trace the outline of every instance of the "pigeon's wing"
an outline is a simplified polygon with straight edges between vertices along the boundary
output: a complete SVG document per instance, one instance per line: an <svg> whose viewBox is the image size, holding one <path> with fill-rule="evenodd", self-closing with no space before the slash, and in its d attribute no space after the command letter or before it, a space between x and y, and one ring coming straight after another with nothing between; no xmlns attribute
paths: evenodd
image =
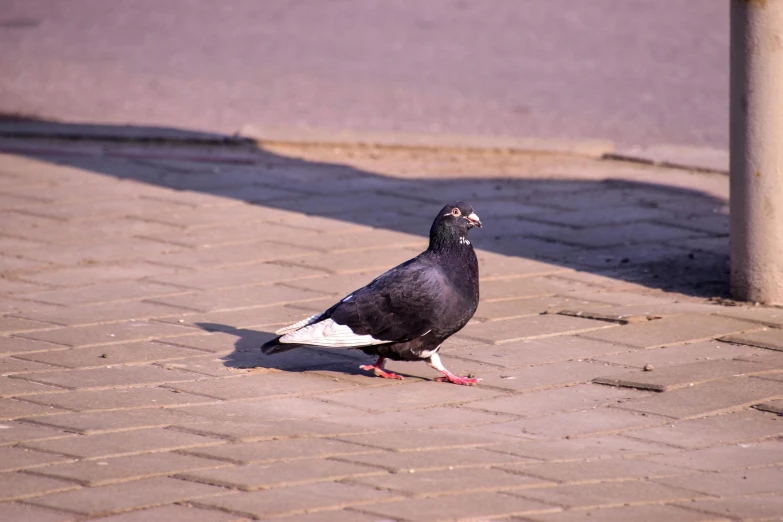
<svg viewBox="0 0 783 522"><path fill-rule="evenodd" d="M408 262L385 273L365 287L354 292L322 314L303 320L301 326L294 329L295 324L282 330L283 334L277 342L284 344L303 344L339 347L355 347L409 341L425 334L431 329L444 307L444 302L454 295L444 276L437 267L416 262Z"/></svg>

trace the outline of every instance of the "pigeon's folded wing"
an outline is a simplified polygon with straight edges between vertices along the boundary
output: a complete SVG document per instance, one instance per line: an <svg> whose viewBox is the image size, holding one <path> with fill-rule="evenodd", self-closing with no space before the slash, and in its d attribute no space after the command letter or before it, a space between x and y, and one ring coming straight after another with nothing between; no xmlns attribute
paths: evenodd
<svg viewBox="0 0 783 522"><path fill-rule="evenodd" d="M348 326L356 335L368 335L375 339L387 342L406 342L426 334L432 327L445 305L445 300L452 296L451 290L442 273L435 267L413 263L388 272L342 301L331 314L331 319L341 325Z"/></svg>
<svg viewBox="0 0 783 522"><path fill-rule="evenodd" d="M356 291L319 316L307 319L301 328L291 331L291 327L284 329L288 331L278 340L284 344L306 344L339 347L355 347L409 341L428 333L444 308L444 299L451 297L452 293L442 273L435 267L414 263L406 263L384 274L365 287Z"/></svg>

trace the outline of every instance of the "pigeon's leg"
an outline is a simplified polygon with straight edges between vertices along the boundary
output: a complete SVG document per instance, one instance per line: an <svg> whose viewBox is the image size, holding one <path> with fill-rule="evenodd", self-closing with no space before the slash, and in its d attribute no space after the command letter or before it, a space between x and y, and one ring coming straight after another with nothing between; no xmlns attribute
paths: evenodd
<svg viewBox="0 0 783 522"><path fill-rule="evenodd" d="M377 376L388 379L396 379L403 380L403 377L399 375L392 372L388 372L383 369L385 358L381 356L374 365L364 365L360 366L360 369L371 371Z"/></svg>
<svg viewBox="0 0 783 522"><path fill-rule="evenodd" d="M442 373L445 376L435 379L441 382L449 382L461 385L474 385L481 381L481 379L464 377L458 376L453 374L445 368L441 362L439 355L437 353L433 353L428 360L428 364L435 369Z"/></svg>

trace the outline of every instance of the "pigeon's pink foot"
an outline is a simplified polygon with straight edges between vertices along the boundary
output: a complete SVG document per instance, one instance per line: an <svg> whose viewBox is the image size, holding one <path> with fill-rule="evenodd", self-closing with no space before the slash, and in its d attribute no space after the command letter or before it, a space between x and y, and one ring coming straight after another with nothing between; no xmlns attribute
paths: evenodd
<svg viewBox="0 0 783 522"><path fill-rule="evenodd" d="M443 372L445 377L440 377L435 380L442 382L449 382L454 384L470 386L477 384L482 380L479 378L473 378L463 377L452 374L449 372Z"/></svg>
<svg viewBox="0 0 783 522"><path fill-rule="evenodd" d="M399 375L392 372L388 372L383 369L383 366L385 359L384 357L380 357L375 365L364 365L360 366L360 369L368 371L372 371L377 376L387 379L394 379L403 380L403 377Z"/></svg>

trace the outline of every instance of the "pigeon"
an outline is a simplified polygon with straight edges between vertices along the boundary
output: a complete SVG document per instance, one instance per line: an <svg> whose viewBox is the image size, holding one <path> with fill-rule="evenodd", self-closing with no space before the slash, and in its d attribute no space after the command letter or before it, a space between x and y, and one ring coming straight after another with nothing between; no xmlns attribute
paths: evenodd
<svg viewBox="0 0 783 522"><path fill-rule="evenodd" d="M475 313L479 300L479 278L477 257L467 235L470 229L483 226L469 204L458 201L443 207L432 224L427 250L381 275L364 287L353 292L323 312L278 330L275 338L261 346L264 354L273 354L304 346L315 346L358 349L369 355L379 356L376 363L359 367L383 378L402 379L400 375L383 370L384 360L425 361L444 376L436 380L462 385L475 385L480 379L457 376L444 367L437 352L445 340L465 326Z"/></svg>

